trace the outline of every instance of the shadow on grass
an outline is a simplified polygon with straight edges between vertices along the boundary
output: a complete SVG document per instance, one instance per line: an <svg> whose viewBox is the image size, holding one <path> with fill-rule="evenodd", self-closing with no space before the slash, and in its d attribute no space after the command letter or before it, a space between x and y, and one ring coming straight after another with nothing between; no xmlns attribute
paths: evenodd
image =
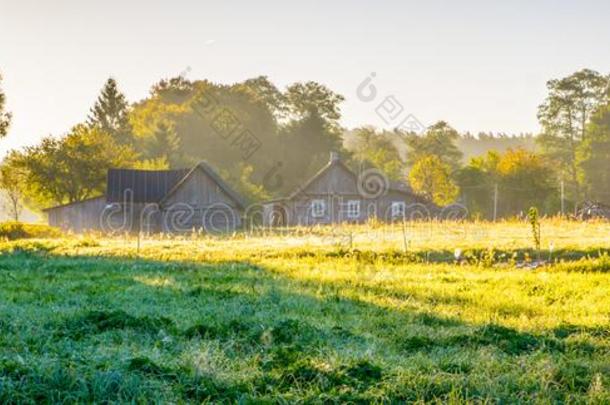
<svg viewBox="0 0 610 405"><path fill-rule="evenodd" d="M0 402L43 401L108 401L158 398L160 388L170 392L167 399L232 402L248 399L287 399L368 402L380 399L391 402L444 399L457 395L466 398L516 399L531 388L515 386L501 394L488 391L466 377L480 367L474 361L446 359L446 354L462 352L468 357L483 349L492 351L502 361L509 363L521 356L542 352L552 356L576 353L580 356L593 355L599 348L589 343L575 342L568 338L576 334L607 338L607 329L591 330L573 325L567 325L542 335L522 332L496 324L476 325L438 315L383 307L343 296L337 286L322 282L305 282L281 276L270 270L244 262L225 262L212 265L115 258L55 256L51 253L22 251L0 257L0 294L15 307L30 307L41 316L32 320L12 317L9 307L0 312L0 341L9 349L0 351ZM106 364L87 357L88 349L134 337L142 348L162 348L167 338L182 347L199 342L214 341L227 348L235 359L254 359L258 371L247 378L229 379L203 372L192 362L166 364L134 352L130 358ZM575 366L555 376L554 399L564 398L569 391L586 392L594 373L585 365ZM422 356L444 357L437 367L444 377L392 364L392 357ZM52 366L44 367L7 355L13 350L26 350L33 356L46 356L56 346L65 351ZM39 306L39 296L58 288L47 308ZM325 360L332 352L334 361Z"/></svg>

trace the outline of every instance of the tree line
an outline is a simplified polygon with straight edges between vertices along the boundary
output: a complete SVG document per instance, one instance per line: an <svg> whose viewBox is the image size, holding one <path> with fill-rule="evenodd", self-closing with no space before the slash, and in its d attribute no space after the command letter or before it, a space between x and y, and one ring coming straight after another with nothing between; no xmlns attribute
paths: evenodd
<svg viewBox="0 0 610 405"><path fill-rule="evenodd" d="M441 205L462 202L473 215L489 219L495 212L502 216L516 215L534 204L547 214L557 213L562 206L568 211L584 200L610 202L610 105L609 77L586 68L564 78L547 82L548 93L537 111L542 130L536 137L528 134L517 136L459 133L443 120L433 124L422 134L365 127L348 130L340 127L342 95L317 82L299 82L280 89L264 76L229 85L177 77L163 80L153 85L146 99L130 104L112 77L106 82L88 117L60 137L44 137L38 144L9 152L0 166L0 183L8 211L17 219L22 205L35 209L83 200L104 193L106 170L112 167L151 169L187 168L204 159L217 168L222 176L244 195L254 202L286 194L296 188L326 163L330 151L339 151L356 171L371 167L379 168L392 180L408 183L415 192ZM11 117L4 107L5 95L0 89L0 137L7 134Z"/></svg>

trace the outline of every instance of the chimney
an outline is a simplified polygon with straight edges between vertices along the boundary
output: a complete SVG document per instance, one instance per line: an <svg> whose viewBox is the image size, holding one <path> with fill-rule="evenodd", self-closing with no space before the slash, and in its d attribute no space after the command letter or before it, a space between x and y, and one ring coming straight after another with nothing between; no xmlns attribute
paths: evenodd
<svg viewBox="0 0 610 405"><path fill-rule="evenodd" d="M340 157L339 153L335 151L331 151L330 154L330 163L332 163L340 161Z"/></svg>

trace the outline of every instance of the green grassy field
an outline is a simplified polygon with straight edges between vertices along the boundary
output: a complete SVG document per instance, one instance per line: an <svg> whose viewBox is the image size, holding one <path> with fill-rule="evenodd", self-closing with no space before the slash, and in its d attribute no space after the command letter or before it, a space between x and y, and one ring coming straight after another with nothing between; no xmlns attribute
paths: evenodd
<svg viewBox="0 0 610 405"><path fill-rule="evenodd" d="M138 250L136 239L87 237L20 240L0 243L0 402L108 402L347 403L461 402L609 403L610 393L610 223L577 223L549 220L542 223L542 252L535 251L527 223L514 222L495 224L424 223L407 225L303 229L249 236L242 234L220 238L143 239ZM549 263L536 269L520 268L539 256ZM461 263L455 263L455 249L461 249Z"/></svg>

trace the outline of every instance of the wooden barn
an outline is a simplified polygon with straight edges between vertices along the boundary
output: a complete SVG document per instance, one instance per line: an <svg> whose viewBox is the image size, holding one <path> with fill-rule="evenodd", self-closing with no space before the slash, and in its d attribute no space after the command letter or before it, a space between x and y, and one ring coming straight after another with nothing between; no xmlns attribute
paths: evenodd
<svg viewBox="0 0 610 405"><path fill-rule="evenodd" d="M245 204L242 198L208 165L202 162L190 169L156 171L125 169L109 169L107 177L106 195L74 203L54 207L46 209L49 225L78 233L88 231L97 231L118 233L127 232L155 232L176 233L198 231L213 233L232 231L241 225Z"/></svg>
<svg viewBox="0 0 610 405"><path fill-rule="evenodd" d="M413 193L407 185L391 182L380 172L373 169L364 171L357 175L342 161L338 153L332 152L328 163L318 173L287 197L263 203L263 223L267 226L300 226L348 222L361 224L371 218L388 221L431 216L437 207Z"/></svg>

